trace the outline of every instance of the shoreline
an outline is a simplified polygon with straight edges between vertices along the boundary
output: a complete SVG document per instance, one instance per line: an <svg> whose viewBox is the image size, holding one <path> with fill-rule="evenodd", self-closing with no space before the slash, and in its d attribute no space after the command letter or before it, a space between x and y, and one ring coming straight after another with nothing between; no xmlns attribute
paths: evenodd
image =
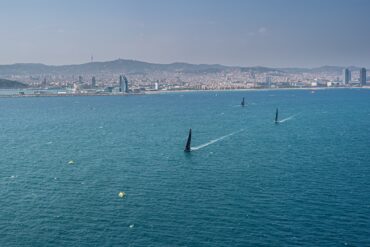
<svg viewBox="0 0 370 247"><path fill-rule="evenodd" d="M370 87L317 87L313 88L260 88L240 89L228 89L224 90L220 89L214 90L167 90L151 91L147 91L143 94L161 94L176 93L180 93L185 92L183 93L200 92L242 92L247 91L245 92L252 91L274 91L295 90L309 90L313 91L320 90L325 90L346 89L370 89Z"/></svg>
<svg viewBox="0 0 370 247"><path fill-rule="evenodd" d="M208 90L192 90L188 89L184 90L167 90L149 91L145 91L141 93L116 94L102 93L90 94L92 93L59 93L31 94L7 94L1 95L0 93L0 98L19 98L40 97L76 97L83 96L81 97L102 96L113 96L117 97L122 96L134 96L151 95L155 95L177 93L193 93L216 92L238 92L273 91L296 90L309 90L313 91L320 90L351 89L370 89L370 87L320 87L310 88L261 88L239 89L228 89L222 90L224 89ZM3 90L9 90L8 88Z"/></svg>

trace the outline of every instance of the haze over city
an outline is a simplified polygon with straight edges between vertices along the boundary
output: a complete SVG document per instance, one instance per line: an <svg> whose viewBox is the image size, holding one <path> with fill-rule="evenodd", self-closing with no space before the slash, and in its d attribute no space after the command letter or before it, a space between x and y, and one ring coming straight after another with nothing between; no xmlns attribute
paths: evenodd
<svg viewBox="0 0 370 247"><path fill-rule="evenodd" d="M370 2L365 0L342 1L320 1L316 0L306 1L282 0L272 1L212 0L181 0L177 1L165 0L151 1L147 0L131 1L124 0L90 1L2 0L0 11L0 35L2 39L0 50L0 64L25 63L40 63L53 65L86 63L92 61L106 61L121 58L160 63L185 62L199 64L204 63L240 66L299 67L316 67L327 65L370 67L370 28L367 27L370 22Z"/></svg>

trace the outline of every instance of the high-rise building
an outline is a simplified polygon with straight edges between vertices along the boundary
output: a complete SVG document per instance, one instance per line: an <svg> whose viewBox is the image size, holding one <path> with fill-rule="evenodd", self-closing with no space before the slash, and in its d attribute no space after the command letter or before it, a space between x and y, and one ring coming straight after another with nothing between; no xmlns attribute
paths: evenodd
<svg viewBox="0 0 370 247"><path fill-rule="evenodd" d="M126 93L130 92L129 91L128 79L124 76L124 83L125 81L124 86L125 84L124 91Z"/></svg>
<svg viewBox="0 0 370 247"><path fill-rule="evenodd" d="M122 92L123 86L123 77L121 74L119 77L119 92Z"/></svg>
<svg viewBox="0 0 370 247"><path fill-rule="evenodd" d="M366 68L361 68L360 72L360 76L359 80L361 85L366 85L367 76L366 75Z"/></svg>
<svg viewBox="0 0 370 247"><path fill-rule="evenodd" d="M119 92L121 92L128 93L129 91L128 81L126 77L127 76L122 76L122 74L119 78Z"/></svg>
<svg viewBox="0 0 370 247"><path fill-rule="evenodd" d="M91 86L94 87L92 88L96 87L96 79L94 75L92 78Z"/></svg>
<svg viewBox="0 0 370 247"><path fill-rule="evenodd" d="M78 83L81 84L83 83L83 79L82 76L79 76Z"/></svg>
<svg viewBox="0 0 370 247"><path fill-rule="evenodd" d="M270 76L266 76L266 84L269 88L270 86L271 88L272 80Z"/></svg>
<svg viewBox="0 0 370 247"><path fill-rule="evenodd" d="M42 87L46 88L45 87L47 86L47 82L46 77L45 77L42 83Z"/></svg>
<svg viewBox="0 0 370 247"><path fill-rule="evenodd" d="M348 84L351 80L351 71L347 68L346 67L343 71L343 82L344 84Z"/></svg>

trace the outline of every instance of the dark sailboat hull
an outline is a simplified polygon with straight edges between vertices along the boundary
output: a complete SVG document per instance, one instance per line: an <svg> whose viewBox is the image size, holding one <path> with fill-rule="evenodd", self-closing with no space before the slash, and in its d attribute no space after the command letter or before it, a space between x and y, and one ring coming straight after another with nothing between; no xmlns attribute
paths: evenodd
<svg viewBox="0 0 370 247"><path fill-rule="evenodd" d="M185 152L191 152L191 143L192 133L192 129L189 129L189 133L188 137L184 151Z"/></svg>
<svg viewBox="0 0 370 247"><path fill-rule="evenodd" d="M278 118L278 108L276 109L275 120L275 124L278 124L279 123Z"/></svg>

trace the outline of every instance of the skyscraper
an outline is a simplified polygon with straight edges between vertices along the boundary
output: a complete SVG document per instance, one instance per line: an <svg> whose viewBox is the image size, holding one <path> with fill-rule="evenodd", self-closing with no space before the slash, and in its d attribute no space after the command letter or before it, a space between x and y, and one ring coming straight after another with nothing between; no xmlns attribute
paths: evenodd
<svg viewBox="0 0 370 247"><path fill-rule="evenodd" d="M351 80L351 73L349 69L347 68L346 67L343 71L343 82L344 84L348 84Z"/></svg>
<svg viewBox="0 0 370 247"><path fill-rule="evenodd" d="M126 77L127 76L122 75L124 76L121 75L119 78L119 92L123 92L128 93L129 91L128 81Z"/></svg>
<svg viewBox="0 0 370 247"><path fill-rule="evenodd" d="M121 74L119 77L119 92L122 92L123 86L123 77Z"/></svg>
<svg viewBox="0 0 370 247"><path fill-rule="evenodd" d="M360 76L359 80L361 85L366 85L366 78L367 80L366 72L366 68L361 68L360 72Z"/></svg>
<svg viewBox="0 0 370 247"><path fill-rule="evenodd" d="M92 78L92 85L91 83L92 88L96 87L96 79L94 75Z"/></svg>
<svg viewBox="0 0 370 247"><path fill-rule="evenodd" d="M79 76L78 83L81 84L83 83L83 77L81 76Z"/></svg>
<svg viewBox="0 0 370 247"><path fill-rule="evenodd" d="M124 84L125 88L124 86L124 91L125 93L129 93L129 89L128 80L125 75L124 77L124 81L125 83Z"/></svg>
<svg viewBox="0 0 370 247"><path fill-rule="evenodd" d="M271 87L271 83L272 81L270 76L266 76L266 85L269 87Z"/></svg>
<svg viewBox="0 0 370 247"><path fill-rule="evenodd" d="M42 87L46 88L47 84L47 82L46 77L45 77L42 83Z"/></svg>

